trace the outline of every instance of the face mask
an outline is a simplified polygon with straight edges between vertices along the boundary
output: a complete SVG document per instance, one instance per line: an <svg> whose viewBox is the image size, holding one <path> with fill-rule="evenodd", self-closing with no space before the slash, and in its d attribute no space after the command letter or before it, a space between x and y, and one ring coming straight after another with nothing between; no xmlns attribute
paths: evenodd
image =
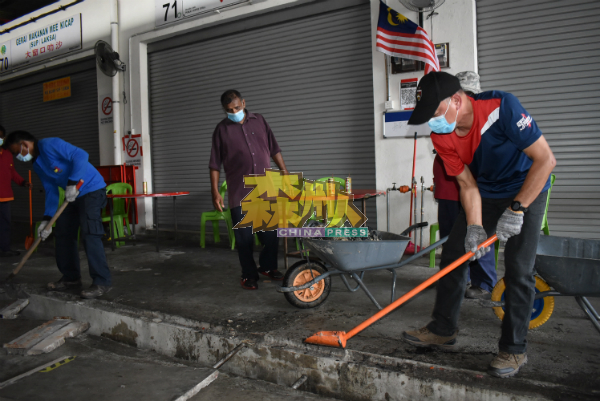
<svg viewBox="0 0 600 401"><path fill-rule="evenodd" d="M3 138L0 138L0 146L4 145L3 144Z"/></svg>
<svg viewBox="0 0 600 401"><path fill-rule="evenodd" d="M451 101L448 103L448 107L444 115L432 118L427 122L432 131L439 134L447 134L452 132L455 130L458 114L458 109L457 111L457 115L454 123L451 124L447 122L445 116L449 108Z"/></svg>
<svg viewBox="0 0 600 401"><path fill-rule="evenodd" d="M227 113L228 118L232 121L236 123L237 123L241 122L244 118L245 114L244 113L244 109L243 109L236 113Z"/></svg>
<svg viewBox="0 0 600 401"><path fill-rule="evenodd" d="M22 162L26 162L31 161L33 157L32 156L29 152L29 149L27 155L24 156L20 153L16 156L17 160L21 161ZM22 145L21 147L21 153L22 151Z"/></svg>

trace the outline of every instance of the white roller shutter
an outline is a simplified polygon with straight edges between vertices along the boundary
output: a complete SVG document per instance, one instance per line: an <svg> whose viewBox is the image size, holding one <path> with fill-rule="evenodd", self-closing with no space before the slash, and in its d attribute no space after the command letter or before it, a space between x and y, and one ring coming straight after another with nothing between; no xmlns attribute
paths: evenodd
<svg viewBox="0 0 600 401"><path fill-rule="evenodd" d="M515 94L541 128L557 159L556 180L551 196L548 217L551 234L584 238L600 239L600 135L597 130L600 125L600 36L600 0L519 0L512 1L476 0L479 72L483 90L501 90Z"/></svg>
<svg viewBox="0 0 600 401"><path fill-rule="evenodd" d="M58 137L88 152L92 165L99 165L99 138L96 73L95 60L92 59L67 65L0 84L0 125L4 126L8 133L18 130L28 131L39 139L50 137ZM71 78L71 97L47 102L43 102L43 83L68 76ZM11 205L12 219L16 221L29 222L29 198L27 189L12 185L16 200ZM42 185L36 174L32 171L34 188L33 195L33 221L42 220L45 197ZM29 169L32 169L32 164L15 161L16 170L23 178L27 179Z"/></svg>
<svg viewBox="0 0 600 401"><path fill-rule="evenodd" d="M373 99L370 10L368 1L337 2L343 8L326 12L299 17L315 6L300 7L302 11L286 10L285 21L281 15L261 17L253 21L254 27L191 42L185 38L176 38L149 48L152 156L154 187L156 191L189 190L193 196L178 198L178 222L184 228L198 231L201 212L212 210L208 165L213 131L225 115L220 106L220 95L227 89L238 89L246 99L248 109L263 115L272 128L288 168L291 172L303 172L306 178L315 179L332 175L341 177L352 176L354 188L374 188L375 182ZM158 201L160 222L173 222L171 203ZM372 225L376 220L375 202L370 201L367 214ZM233 23L221 29L233 29L238 25Z"/></svg>

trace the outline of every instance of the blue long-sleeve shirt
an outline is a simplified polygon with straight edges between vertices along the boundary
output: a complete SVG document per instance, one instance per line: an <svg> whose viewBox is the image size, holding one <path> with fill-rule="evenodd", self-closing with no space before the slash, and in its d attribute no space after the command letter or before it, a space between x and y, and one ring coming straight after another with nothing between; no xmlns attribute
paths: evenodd
<svg viewBox="0 0 600 401"><path fill-rule="evenodd" d="M77 182L82 179L85 181L79 190L79 197L102 188L107 187L100 173L89 163L89 156L87 152L59 138L47 138L38 141L37 146L39 154L36 158L33 164L34 170L40 178L42 182L46 193L44 216L53 216L58 209L59 197L58 187L65 189L69 182Z"/></svg>

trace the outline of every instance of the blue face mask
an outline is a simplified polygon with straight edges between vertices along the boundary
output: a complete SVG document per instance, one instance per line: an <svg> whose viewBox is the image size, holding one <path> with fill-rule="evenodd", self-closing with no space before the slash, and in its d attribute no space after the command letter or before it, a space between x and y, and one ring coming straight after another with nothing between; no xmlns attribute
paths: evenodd
<svg viewBox="0 0 600 401"><path fill-rule="evenodd" d="M236 113L227 113L228 118L232 121L236 123L237 123L241 122L244 118L245 115L244 110L245 109L243 109Z"/></svg>
<svg viewBox="0 0 600 401"><path fill-rule="evenodd" d="M22 162L26 162L31 161L33 157L32 156L29 152L29 149L27 155L24 156L20 153L16 156L17 160L21 161ZM22 151L22 145L21 147L21 153Z"/></svg>
<svg viewBox="0 0 600 401"><path fill-rule="evenodd" d="M432 118L427 122L432 131L439 134L447 134L455 131L458 114L458 109L457 111L457 115L454 123L449 124L445 117L449 108L451 102L449 102L448 107L444 115Z"/></svg>
<svg viewBox="0 0 600 401"><path fill-rule="evenodd" d="M3 144L3 138L0 138L0 146L4 145Z"/></svg>

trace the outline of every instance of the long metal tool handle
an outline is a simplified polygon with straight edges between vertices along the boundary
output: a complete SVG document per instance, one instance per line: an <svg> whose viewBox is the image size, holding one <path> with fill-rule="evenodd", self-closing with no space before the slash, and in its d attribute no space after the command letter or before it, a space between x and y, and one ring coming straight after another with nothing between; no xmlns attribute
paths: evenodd
<svg viewBox="0 0 600 401"><path fill-rule="evenodd" d="M411 181L411 199L409 213L410 218L409 219L409 225L410 227L413 223L412 219L413 207L413 200L415 187L414 182L416 163L417 140L417 133L415 130L414 139L414 144L413 163ZM412 237L412 233L408 235ZM416 238L416 233L415 236Z"/></svg>
<svg viewBox="0 0 600 401"><path fill-rule="evenodd" d="M472 252L468 252L451 264L432 276L397 300L380 311L354 328L346 334L345 339L348 340L375 322L385 316L398 307L429 286L461 265L475 254ZM497 236L495 234L479 245L479 248L491 246L497 240Z"/></svg>
<svg viewBox="0 0 600 401"><path fill-rule="evenodd" d="M35 241L23 258L19 264L10 274L7 279L8 280L12 279L18 273L25 263L29 258L42 240L40 235ZM64 202L57 211L48 223L47 227L52 227L56 221L65 209L68 206L69 202L65 200ZM77 189L79 189L83 183L81 179L77 185Z"/></svg>
<svg viewBox="0 0 600 401"><path fill-rule="evenodd" d="M31 185L32 179L31 170L29 170L29 196L30 216L30 235L33 239L33 231L32 212L32 183Z"/></svg>

